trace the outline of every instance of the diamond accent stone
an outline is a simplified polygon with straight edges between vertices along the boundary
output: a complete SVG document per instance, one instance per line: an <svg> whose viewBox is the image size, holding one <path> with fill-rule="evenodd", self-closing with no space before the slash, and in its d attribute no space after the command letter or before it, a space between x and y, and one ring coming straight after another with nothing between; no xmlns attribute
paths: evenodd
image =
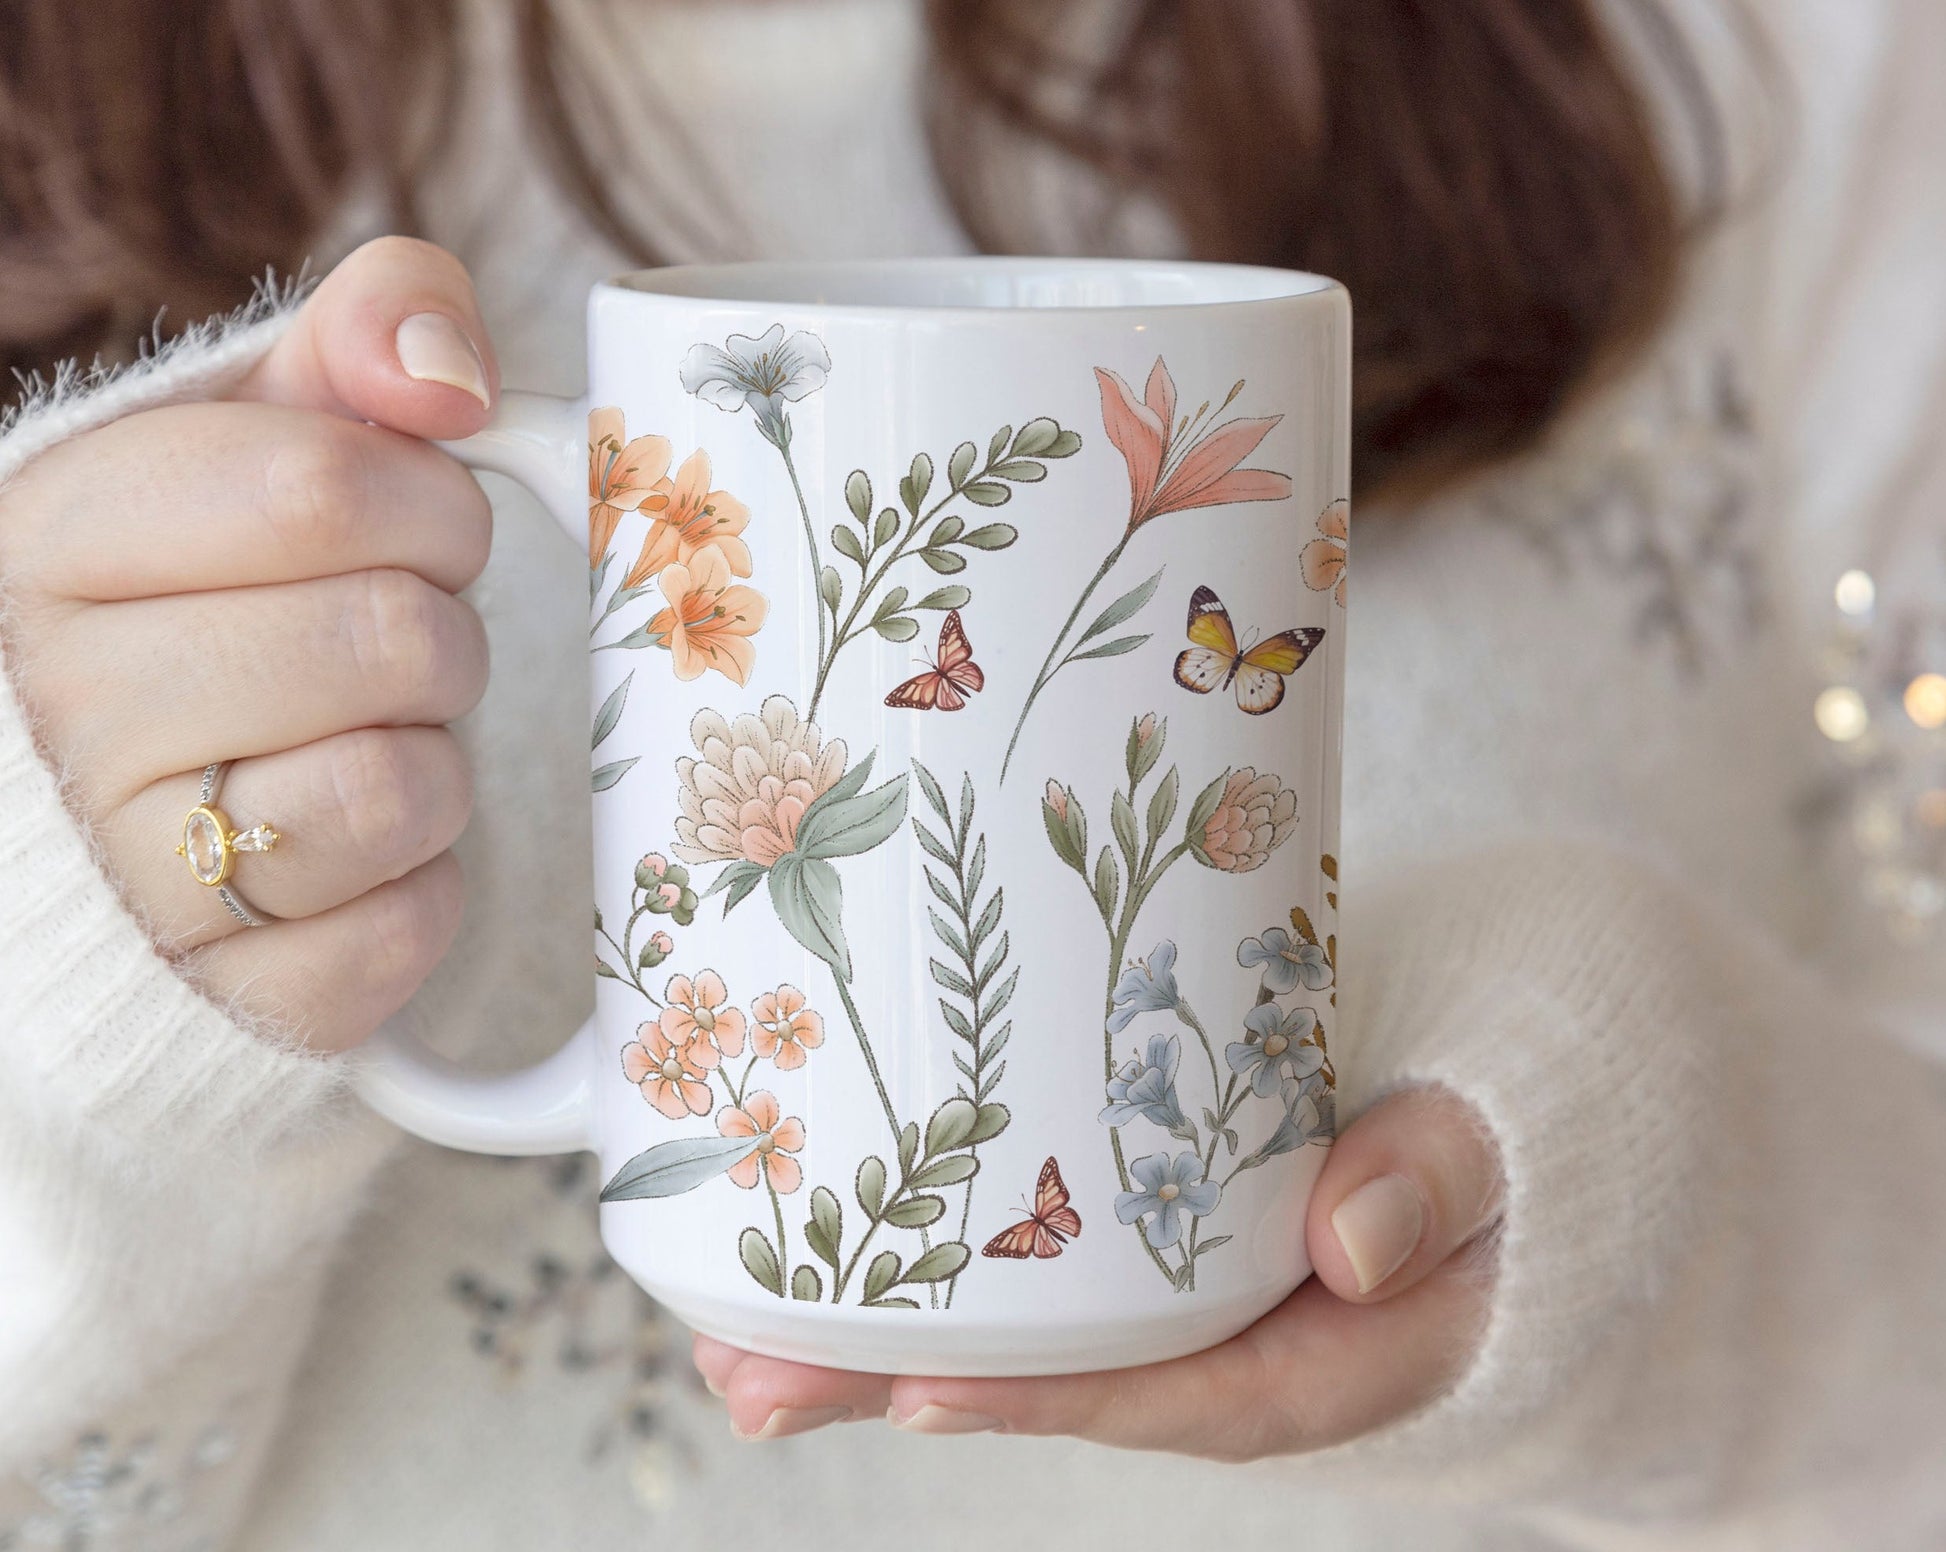
<svg viewBox="0 0 1946 1552"><path fill-rule="evenodd" d="M183 851L196 878L202 884L213 886L222 881L226 873L226 852L223 834L213 815L206 810L200 809L192 812L185 821Z"/></svg>
<svg viewBox="0 0 1946 1552"><path fill-rule="evenodd" d="M279 833L268 823L259 823L235 836L230 845L235 852L267 853L274 849L279 839Z"/></svg>

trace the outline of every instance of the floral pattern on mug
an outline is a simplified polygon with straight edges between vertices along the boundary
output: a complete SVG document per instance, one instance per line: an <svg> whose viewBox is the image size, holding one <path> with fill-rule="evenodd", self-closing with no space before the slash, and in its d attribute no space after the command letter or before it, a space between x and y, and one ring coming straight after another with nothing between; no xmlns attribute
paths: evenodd
<svg viewBox="0 0 1946 1552"><path fill-rule="evenodd" d="M596 912L598 973L655 1009L623 1056L623 1072L670 1126L608 1179L603 1202L644 1201L731 1183L761 1205L733 1243L745 1274L773 1298L889 1310L948 1308L965 1267L982 1152L1012 1121L997 1093L1014 1024L1006 1017L1021 978L968 772L956 797L917 759L872 781L882 750L837 736L817 712L835 670L856 673L874 660L854 643L915 641L925 610L951 615L973 601L960 576L982 554L1011 549L1019 530L979 513L1028 494L1082 439L1046 416L958 445L936 465L922 450L892 479L854 469L826 503L805 487L792 451L796 408L827 388L832 356L816 335L779 326L691 349L679 371L684 390L746 422L774 449L803 523L804 554L790 568L814 579L816 642L805 700L770 693L756 710L704 708L690 720L693 753L675 760L674 841L636 860L627 916L610 928ZM1215 967L1256 971L1254 1002L1214 1038L1184 997L1214 966L1184 965L1170 936L1133 958L1138 920L1185 857L1221 875L1258 872L1296 831L1298 797L1276 774L1245 766L1217 769L1192 798L1175 766L1161 770L1168 725L1153 711L1132 717L1123 753L1128 785L1112 792L1097 853L1074 785L1049 779L1039 800L1050 846L1085 886L1109 943L1099 1112L1120 1186L1115 1213L1177 1292L1195 1291L1199 1261L1231 1240L1211 1230L1238 1175L1332 1134L1334 1082L1317 1013L1278 1001L1296 986L1321 993L1335 983L1335 952L1293 919L1225 950ZM612 464L615 514L642 513L641 547L595 627L655 587L663 602L612 647L665 649L682 680L716 671L740 688L753 684L767 599L742 581L769 563L745 502L715 487L713 459L700 448L637 491L650 462ZM1168 514L1289 497L1289 476L1249 462L1281 416L1223 418L1247 386L1240 380L1221 404L1178 416L1174 377L1157 357L1141 395L1107 367L1094 374L1104 428L1127 469L1130 503L1119 540L1081 594L1019 716L1015 737L1045 684L1071 663L1124 655L1151 638L1115 633L1151 602L1161 571L1085 621L1085 608L1136 532ZM927 1116L900 1114L903 1060L886 1065L854 988L883 970L884 937L846 932L854 859L900 841L917 846L936 951L927 962L958 1089ZM812 973L733 989L710 968L673 976L658 996L643 973L684 955L683 930L720 895L720 913L764 912L810 957ZM885 1124L875 1152L804 1162L810 1058L830 1037L857 1054ZM626 677L596 717L597 745L623 715ZM1136 1145L1148 1127L1177 1142L1162 1152ZM604 555L592 588L598 606L609 560Z"/></svg>
<svg viewBox="0 0 1946 1552"><path fill-rule="evenodd" d="M1309 542L1301 553L1300 562L1306 585L1316 591L1332 591L1339 607L1345 607L1348 575L1348 547L1349 501L1339 500L1326 507L1317 520L1317 528L1321 536Z"/></svg>
<svg viewBox="0 0 1946 1552"><path fill-rule="evenodd" d="M1198 860L1222 872L1243 873L1261 867L1275 850L1287 840L1296 821L1296 797L1275 774L1258 774L1252 767L1244 767L1228 773L1220 797L1199 835Z"/></svg>
<svg viewBox="0 0 1946 1552"><path fill-rule="evenodd" d="M623 412L615 407L592 409L589 418L588 491L590 506L590 567L600 566L624 513L646 508L653 510L665 500L656 487L666 473L672 457L671 443L664 437L649 434L627 441Z"/></svg>
<svg viewBox="0 0 1946 1552"><path fill-rule="evenodd" d="M804 994L792 985L785 984L760 996L752 1008L753 1031L750 1046L758 1056L772 1060L779 1070L788 1071L802 1067L808 1061L808 1052L822 1046L825 1026L820 1015L807 1007Z"/></svg>
<svg viewBox="0 0 1946 1552"><path fill-rule="evenodd" d="M679 373L684 390L731 414L750 407L764 437L780 447L790 440L786 404L804 399L824 386L833 364L822 339L801 330L786 336L783 324L776 324L760 336L730 335L722 347L698 343L686 355Z"/></svg>
<svg viewBox="0 0 1946 1552"><path fill-rule="evenodd" d="M1245 968L1262 968L1264 986L1275 995L1293 992L1300 983L1310 990L1320 990L1332 983L1333 971L1324 949L1317 942L1301 940L1294 932L1275 926L1256 938L1247 939L1238 947L1237 962Z"/></svg>
<svg viewBox="0 0 1946 1552"><path fill-rule="evenodd" d="M790 1195L800 1188L803 1176L798 1162L789 1156L802 1150L807 1139L803 1123L796 1117L782 1118L778 1101L769 1091L759 1091L747 1096L742 1107L727 1106L717 1114L717 1128L723 1137L754 1139L753 1149L728 1168L728 1179L745 1190L756 1189L761 1175L779 1195Z"/></svg>
<svg viewBox="0 0 1946 1552"><path fill-rule="evenodd" d="M693 980L679 973L669 981L665 994L667 1004L658 1021L662 1033L675 1045L689 1052L689 1059L698 1066L713 1069L723 1058L741 1056L744 1047L745 1025L743 1012L728 1003L728 989L715 971L706 969Z"/></svg>
<svg viewBox="0 0 1946 1552"><path fill-rule="evenodd" d="M1122 1192L1115 1199L1115 1212L1122 1224L1143 1223L1142 1233L1150 1246L1159 1250L1176 1246L1182 1238L1185 1212L1193 1218L1207 1216L1215 1211L1221 1199L1221 1187L1206 1177L1206 1166L1193 1150L1174 1155L1156 1154L1135 1159L1129 1166L1129 1173L1141 1189Z"/></svg>
<svg viewBox="0 0 1946 1552"><path fill-rule="evenodd" d="M1258 1005L1245 1016L1246 1040L1225 1046L1227 1065L1261 1098L1271 1097L1286 1076L1301 1082L1322 1070L1325 1054L1311 1039L1319 1024L1315 1010L1307 1007L1284 1009L1273 1002Z"/></svg>
<svg viewBox="0 0 1946 1552"><path fill-rule="evenodd" d="M696 551L688 561L669 564L655 579L668 605L653 616L646 627L650 645L670 650L677 679L692 680L713 669L740 686L746 684L755 662L755 648L750 639L761 628L768 611L767 599L753 589L733 582L733 573L722 549L712 543Z"/></svg>
<svg viewBox="0 0 1946 1552"><path fill-rule="evenodd" d="M797 826L810 806L837 784L846 772L847 752L843 739L824 740L816 724L801 718L789 698L775 694L764 701L759 714L744 713L731 720L715 710L705 709L692 718L690 733L699 758L683 757L677 760L678 804L676 856L693 863L744 861L766 869L795 848Z"/></svg>
<svg viewBox="0 0 1946 1552"><path fill-rule="evenodd" d="M642 1024L637 1040L622 1048L622 1065L625 1076L657 1111L672 1120L709 1114L711 1103L708 1075L720 1058L713 1048L707 1048L708 1063L696 1061L697 1051L691 1044L672 1042L655 1021Z"/></svg>
<svg viewBox="0 0 1946 1552"><path fill-rule="evenodd" d="M652 516L640 552L624 578L624 588L637 588L659 576L669 565L690 562L705 545L713 545L721 551L732 574L746 579L752 575L753 558L742 536L749 523L749 507L724 490L711 489L712 465L708 452L699 448L684 461L673 480L664 478L655 486L662 503Z"/></svg>
<svg viewBox="0 0 1946 1552"><path fill-rule="evenodd" d="M1213 412L1207 401L1192 415L1177 416L1177 387L1163 357L1157 356L1139 398L1124 377L1106 367L1095 368L1104 430L1125 461L1130 489L1129 513L1118 539L1083 588L1024 699L1002 761L1003 783L1029 714L1039 697L1062 671L1073 664L1123 655L1147 643L1150 634L1112 635L1147 607L1162 577L1162 570L1108 604L1077 636L1074 629L1093 594L1116 567L1137 531L1161 516L1191 510L1287 499L1293 490L1290 476L1271 469L1241 467L1283 416L1220 418L1248 385L1240 378Z"/></svg>
<svg viewBox="0 0 1946 1552"><path fill-rule="evenodd" d="M1179 1293L1194 1290L1199 1259L1229 1242L1230 1235L1203 1236L1229 1182L1303 1141L1329 1141L1330 1117L1318 1097L1334 1083L1315 1010L1283 1008L1271 986L1302 957L1283 958L1292 936L1278 928L1237 944L1237 963L1265 971L1243 1022L1245 1038L1226 1046L1227 1076L1217 1058L1215 1041L1181 990L1178 944L1163 938L1144 956L1123 961L1143 911L1173 867L1187 855L1223 874L1253 872L1288 840L1296 824L1296 797L1277 776L1245 767L1220 772L1197 793L1175 831L1181 796L1180 771L1172 765L1150 786L1167 744L1167 723L1150 713L1133 719L1122 751L1127 787L1114 790L1109 806L1114 847L1104 846L1089 865L1087 814L1074 788L1050 779L1041 798L1043 826L1055 855L1085 884L1110 943L1102 1050L1107 1104L1099 1110L1122 1189L1115 1202L1121 1222L1141 1225L1145 1254ZM1139 1019L1164 1014L1193 1039L1207 1066L1209 1100L1194 1116L1184 1103L1183 1034L1152 1031L1132 1057L1117 1064L1115 1040ZM1185 1154L1148 1154L1129 1163L1122 1132L1149 1125L1190 1146ZM1241 1136L1247 1101L1279 1100L1263 1142L1245 1154ZM1212 1174L1223 1149L1234 1161L1220 1180Z"/></svg>

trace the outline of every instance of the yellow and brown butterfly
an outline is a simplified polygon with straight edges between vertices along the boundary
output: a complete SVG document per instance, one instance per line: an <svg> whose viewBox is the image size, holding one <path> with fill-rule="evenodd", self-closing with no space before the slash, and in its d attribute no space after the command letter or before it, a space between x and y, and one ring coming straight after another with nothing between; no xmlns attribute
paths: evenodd
<svg viewBox="0 0 1946 1552"><path fill-rule="evenodd" d="M1212 589L1198 585L1190 599L1186 634L1192 644L1175 659L1174 678L1183 688L1202 695L1233 683L1238 707L1248 714L1261 715L1273 710L1284 699L1286 677L1296 672L1326 635L1322 628L1291 628L1242 649L1227 611Z"/></svg>

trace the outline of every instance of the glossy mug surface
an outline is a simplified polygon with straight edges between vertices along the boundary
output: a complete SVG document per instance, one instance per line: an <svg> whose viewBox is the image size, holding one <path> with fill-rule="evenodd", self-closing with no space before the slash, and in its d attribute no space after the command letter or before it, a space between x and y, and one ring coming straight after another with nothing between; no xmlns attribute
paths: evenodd
<svg viewBox="0 0 1946 1552"><path fill-rule="evenodd" d="M596 1014L555 1058L522 1074L472 1077L386 1030L361 1078L376 1108L434 1141L488 1152L598 1152L604 1241L633 1277L693 1327L754 1350L816 1364L891 1372L1029 1375L1157 1361L1220 1341L1277 1304L1306 1276L1303 1212L1333 1130L1338 825L1348 478L1349 302L1332 281L1269 269L1134 262L973 260L669 269L597 287L588 308L589 400L578 404L507 394L493 428L454 451L527 482L589 551Z"/></svg>

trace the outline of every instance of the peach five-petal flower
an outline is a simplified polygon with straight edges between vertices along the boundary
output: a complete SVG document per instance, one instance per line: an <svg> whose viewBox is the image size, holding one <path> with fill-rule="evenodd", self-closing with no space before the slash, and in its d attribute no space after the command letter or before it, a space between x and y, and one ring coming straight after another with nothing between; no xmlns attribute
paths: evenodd
<svg viewBox="0 0 1946 1552"><path fill-rule="evenodd" d="M804 994L792 985L782 984L775 991L762 994L751 1009L755 1027L751 1034L752 1049L758 1056L771 1059L780 1070L794 1070L806 1064L809 1051L820 1047L825 1036L822 1016L807 1007Z"/></svg>
<svg viewBox="0 0 1946 1552"><path fill-rule="evenodd" d="M695 1046L680 1046L669 1040L655 1022L641 1025L637 1040L622 1048L622 1064L626 1078L637 1085L650 1104L668 1119L680 1120L690 1115L707 1115L711 1102L706 1070L693 1061Z"/></svg>
<svg viewBox="0 0 1946 1552"><path fill-rule="evenodd" d="M692 1065L704 1070L714 1070L723 1058L742 1054L746 1029L744 1015L738 1008L728 1005L728 990L718 973L707 968L693 980L680 974L672 977L665 991L666 1006L659 1018L660 1031L674 1045L683 1049Z"/></svg>
<svg viewBox="0 0 1946 1552"><path fill-rule="evenodd" d="M1317 528L1322 536L1306 545L1299 557L1306 586L1316 591L1334 590L1335 600L1340 607L1345 606L1348 568L1348 532L1349 502L1340 499L1327 507L1317 520Z"/></svg>
<svg viewBox="0 0 1946 1552"><path fill-rule="evenodd" d="M729 1138L748 1137L754 1139L753 1150L728 1169L729 1179L743 1189L755 1189L761 1170L779 1195L790 1195L802 1184L802 1169L795 1159L787 1156L801 1151L807 1138L802 1122L796 1117L780 1118L780 1107L774 1095L764 1090L746 1096L742 1107L726 1106L717 1114L719 1134Z"/></svg>

